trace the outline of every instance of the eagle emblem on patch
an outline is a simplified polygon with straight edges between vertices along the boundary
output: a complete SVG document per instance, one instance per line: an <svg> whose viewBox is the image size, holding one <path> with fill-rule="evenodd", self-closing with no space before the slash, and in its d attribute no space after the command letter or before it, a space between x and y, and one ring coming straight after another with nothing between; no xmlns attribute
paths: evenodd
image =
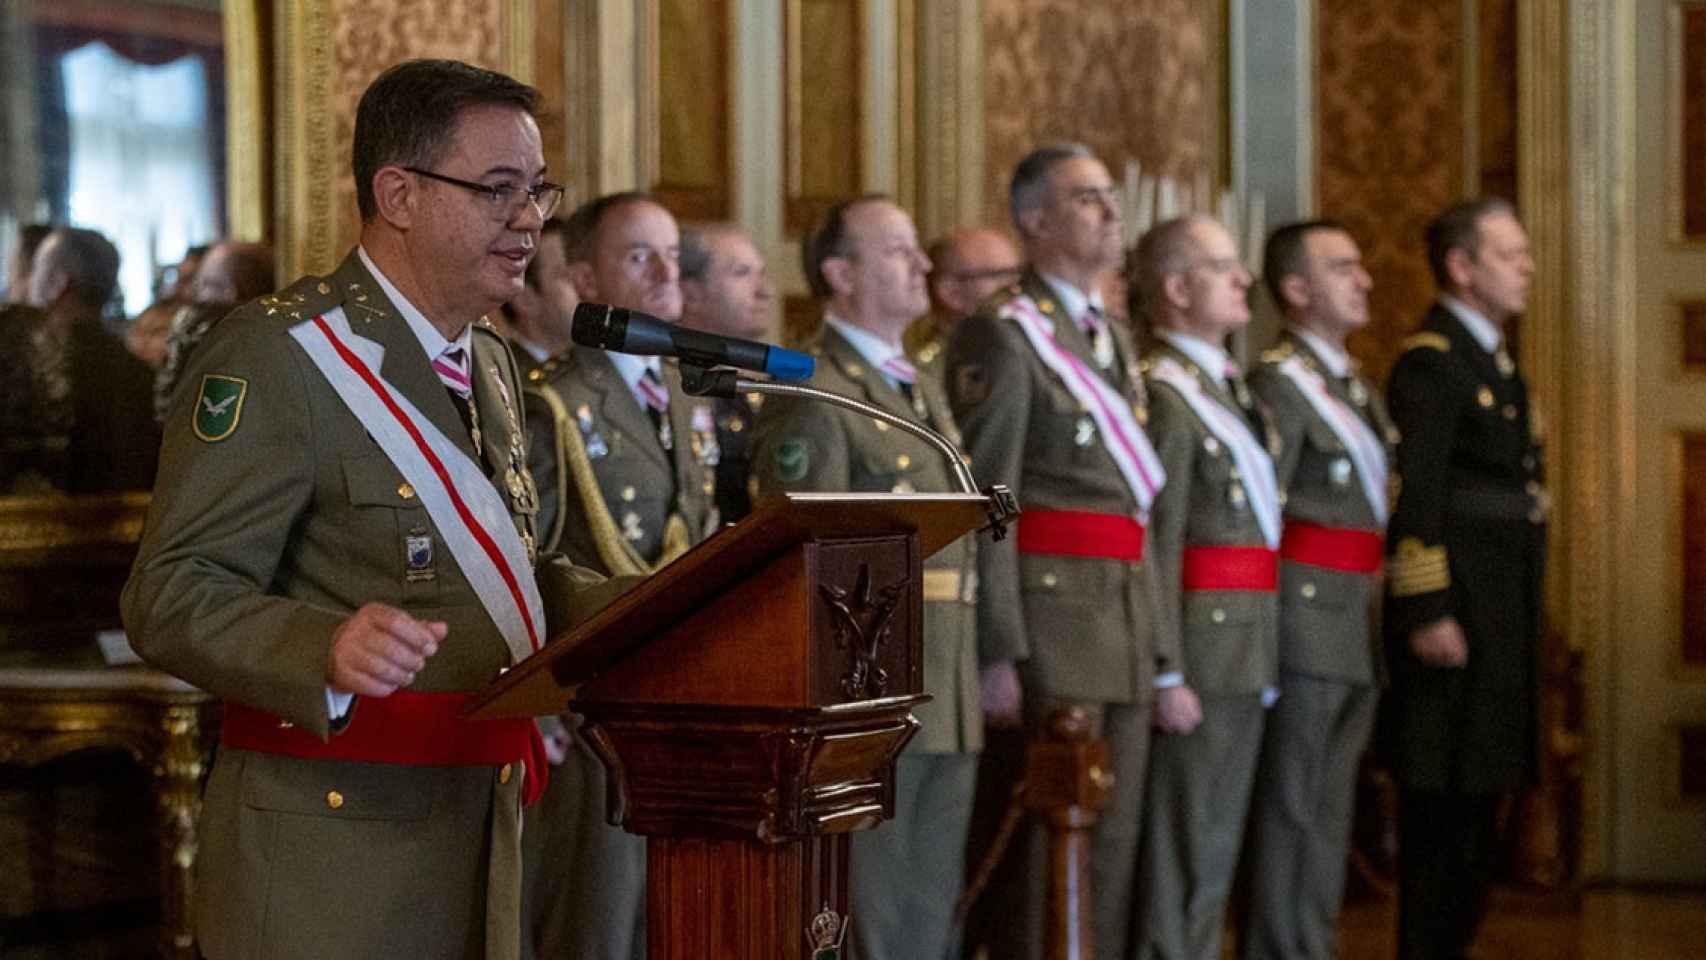
<svg viewBox="0 0 1706 960"><path fill-rule="evenodd" d="M225 375L209 374L203 376L196 400L191 429L199 439L209 443L219 442L231 436L237 428L248 385L245 379Z"/></svg>

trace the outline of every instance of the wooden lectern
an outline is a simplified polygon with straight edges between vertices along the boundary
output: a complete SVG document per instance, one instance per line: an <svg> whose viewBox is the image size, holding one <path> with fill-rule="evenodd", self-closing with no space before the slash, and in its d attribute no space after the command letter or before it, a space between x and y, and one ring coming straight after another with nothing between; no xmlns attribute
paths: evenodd
<svg viewBox="0 0 1706 960"><path fill-rule="evenodd" d="M921 640L923 559L989 520L990 501L974 494L906 495L794 494L770 498L741 523L720 532L502 676L472 706L473 717L557 714L566 704L585 719L583 732L608 771L610 820L648 839L648 933L650 960L811 960L840 957L848 910L848 835L893 816L894 760L918 728L910 710L923 702Z"/></svg>

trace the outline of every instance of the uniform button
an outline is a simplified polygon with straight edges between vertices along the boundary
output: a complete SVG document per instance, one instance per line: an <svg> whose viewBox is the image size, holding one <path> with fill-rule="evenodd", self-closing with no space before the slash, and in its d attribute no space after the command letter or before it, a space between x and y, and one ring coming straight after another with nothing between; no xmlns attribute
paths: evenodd
<svg viewBox="0 0 1706 960"><path fill-rule="evenodd" d="M344 798L342 794L334 789L326 794L326 801L329 807L334 810L339 809L344 805Z"/></svg>
<svg viewBox="0 0 1706 960"><path fill-rule="evenodd" d="M881 420L872 419L875 429L879 432L887 432L890 428L889 424Z"/></svg>
<svg viewBox="0 0 1706 960"><path fill-rule="evenodd" d="M1312 583L1306 583L1301 586L1300 591L1302 597L1306 599L1313 599L1316 595L1316 586Z"/></svg>
<svg viewBox="0 0 1706 960"><path fill-rule="evenodd" d="M1226 612L1222 609L1216 608L1211 613L1210 618L1213 623L1219 624L1224 622L1226 618Z"/></svg>
<svg viewBox="0 0 1706 960"><path fill-rule="evenodd" d="M1526 492L1531 495L1537 496L1543 492L1543 487L1538 481L1530 480L1526 485Z"/></svg>
<svg viewBox="0 0 1706 960"><path fill-rule="evenodd" d="M727 429L733 433L740 433L744 428L744 421L739 416L730 418L727 424Z"/></svg>
<svg viewBox="0 0 1706 960"><path fill-rule="evenodd" d="M1505 419L1513 421L1517 419L1518 411L1514 405L1508 404L1502 408L1502 414Z"/></svg>
<svg viewBox="0 0 1706 960"><path fill-rule="evenodd" d="M317 292L322 295L327 295L331 293L331 287L323 281L317 285Z"/></svg>
<svg viewBox="0 0 1706 960"><path fill-rule="evenodd" d="M1044 587L1049 588L1053 588L1058 584L1058 579L1055 573L1051 572L1047 572L1042 575L1041 581Z"/></svg>
<svg viewBox="0 0 1706 960"><path fill-rule="evenodd" d="M415 498L415 491L411 484L405 481L398 486L397 491L400 498L407 500Z"/></svg>
<svg viewBox="0 0 1706 960"><path fill-rule="evenodd" d="M293 722L286 720L280 720L278 723L278 729L291 729L295 726Z"/></svg>
<svg viewBox="0 0 1706 960"><path fill-rule="evenodd" d="M632 486L625 486L621 491L621 498L626 502L632 502L636 499L637 493L636 489Z"/></svg>
<svg viewBox="0 0 1706 960"><path fill-rule="evenodd" d="M513 764L507 763L500 768L499 775L499 780L500 784L508 784L512 778L513 772Z"/></svg>
<svg viewBox="0 0 1706 960"><path fill-rule="evenodd" d="M909 456L905 454L899 454L895 460L897 467L903 470L910 468L911 460Z"/></svg>

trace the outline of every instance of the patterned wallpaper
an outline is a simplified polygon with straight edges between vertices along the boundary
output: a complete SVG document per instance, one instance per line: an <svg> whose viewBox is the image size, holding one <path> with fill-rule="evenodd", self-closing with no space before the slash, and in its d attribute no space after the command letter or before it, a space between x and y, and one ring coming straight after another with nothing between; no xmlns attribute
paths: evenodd
<svg viewBox="0 0 1706 960"><path fill-rule="evenodd" d="M1466 130L1462 56L1464 29L1462 4L1369 3L1364 0L1320 0L1317 10L1317 148L1319 210L1346 223L1358 239L1374 283L1371 326L1353 337L1350 348L1376 376L1384 379L1400 342L1414 327L1434 295L1422 238L1426 223L1444 206L1463 195Z"/></svg>
<svg viewBox="0 0 1706 960"><path fill-rule="evenodd" d="M1128 158L1138 160L1146 174L1165 174L1192 183L1203 165L1221 174L1220 143L1225 124L1220 78L1224 71L1222 4L1195 0L985 0L984 9L986 216L989 223L1007 224L1006 191L1014 164L1035 145L1061 139L1083 140L1100 154L1118 181Z"/></svg>
<svg viewBox="0 0 1706 960"><path fill-rule="evenodd" d="M335 137L339 174L336 194L338 257L357 242L359 231L359 217L348 159L352 146L355 115L362 91L383 69L399 61L419 57L441 57L462 60L497 70L505 69L506 4L475 0L332 0L332 40Z"/></svg>

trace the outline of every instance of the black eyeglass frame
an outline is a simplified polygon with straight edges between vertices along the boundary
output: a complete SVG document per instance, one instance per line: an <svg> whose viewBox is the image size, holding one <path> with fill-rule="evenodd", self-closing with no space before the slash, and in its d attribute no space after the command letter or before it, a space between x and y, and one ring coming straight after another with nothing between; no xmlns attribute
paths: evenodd
<svg viewBox="0 0 1706 960"><path fill-rule="evenodd" d="M485 196L496 209L507 212L506 220L511 219L522 210L522 206L509 199L518 192L523 194L526 202L532 203L542 219L548 219L561 203L565 190L563 186L545 181L533 187L526 188L504 185L494 186L452 177L412 166L402 166L405 171L465 189ZM549 204L542 204L541 200L547 196L551 198Z"/></svg>

